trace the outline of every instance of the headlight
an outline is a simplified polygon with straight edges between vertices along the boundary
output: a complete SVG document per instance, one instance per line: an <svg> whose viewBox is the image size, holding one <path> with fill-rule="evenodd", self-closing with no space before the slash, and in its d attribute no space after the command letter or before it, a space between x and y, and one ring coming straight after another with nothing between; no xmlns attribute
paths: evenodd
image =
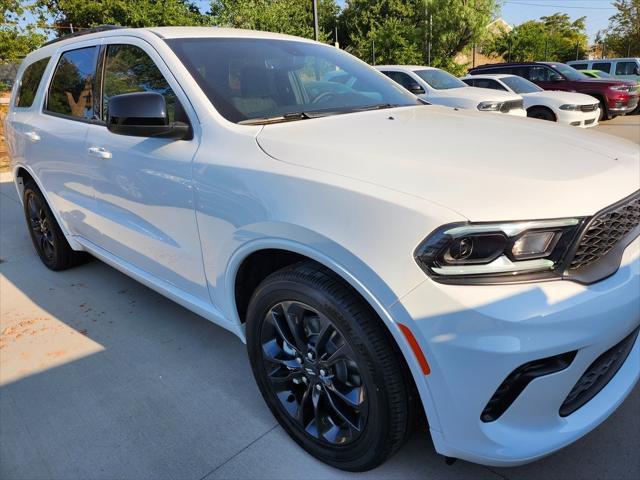
<svg viewBox="0 0 640 480"><path fill-rule="evenodd" d="M465 224L452 224L443 226L431 234L419 245L414 254L417 263L434 280L446 283L498 283L523 281L540 278L560 276L563 261L572 244L582 222L579 218L518 222Z"/></svg>
<svg viewBox="0 0 640 480"><path fill-rule="evenodd" d="M481 111L499 111L503 104L502 102L491 102L487 101L489 102L482 102L478 104L477 108Z"/></svg>
<svg viewBox="0 0 640 480"><path fill-rule="evenodd" d="M616 86L611 86L608 88L615 91L630 92L630 88L628 86L624 85L618 85Z"/></svg>
<svg viewBox="0 0 640 480"><path fill-rule="evenodd" d="M558 107L562 110L575 111L580 110L580 105L569 104L565 104Z"/></svg>

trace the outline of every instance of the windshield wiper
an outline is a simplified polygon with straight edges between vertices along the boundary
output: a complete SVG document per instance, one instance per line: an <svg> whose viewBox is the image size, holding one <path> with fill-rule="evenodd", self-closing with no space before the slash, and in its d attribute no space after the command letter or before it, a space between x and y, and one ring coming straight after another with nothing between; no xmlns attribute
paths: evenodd
<svg viewBox="0 0 640 480"><path fill-rule="evenodd" d="M239 124L244 125L265 125L269 124L286 122L291 121L308 119L313 117L304 112L293 112L271 117L266 117L254 118L240 121Z"/></svg>
<svg viewBox="0 0 640 480"><path fill-rule="evenodd" d="M271 117L263 117L244 120L237 123L244 125L263 125L316 118L349 113L385 109L398 107L402 105L387 103L382 103L378 104L359 107L352 107L333 109L328 109L311 111L293 112Z"/></svg>

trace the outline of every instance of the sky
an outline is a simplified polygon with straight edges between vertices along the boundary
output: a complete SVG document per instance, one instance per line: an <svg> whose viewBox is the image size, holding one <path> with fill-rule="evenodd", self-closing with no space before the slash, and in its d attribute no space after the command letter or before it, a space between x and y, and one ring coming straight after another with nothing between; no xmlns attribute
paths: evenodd
<svg viewBox="0 0 640 480"><path fill-rule="evenodd" d="M586 16L587 33L591 41L595 40L596 33L608 26L608 20L616 11L611 0L502 0L502 16L510 25L517 25L531 19L538 19L542 16L549 15L558 12L567 13L574 20L582 16ZM209 0L195 0L202 11L209 11ZM346 0L337 0L338 4L344 6Z"/></svg>

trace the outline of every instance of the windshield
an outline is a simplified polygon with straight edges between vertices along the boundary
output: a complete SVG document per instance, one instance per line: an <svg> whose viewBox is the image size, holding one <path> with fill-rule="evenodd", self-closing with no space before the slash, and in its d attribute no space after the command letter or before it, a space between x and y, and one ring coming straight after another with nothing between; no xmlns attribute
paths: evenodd
<svg viewBox="0 0 640 480"><path fill-rule="evenodd" d="M588 79L588 77L579 71L570 66L563 64L554 64L550 65L569 80L573 81L577 81L581 80Z"/></svg>
<svg viewBox="0 0 640 480"><path fill-rule="evenodd" d="M430 69L428 70L420 70L414 72L426 82L434 89L451 89L456 88L467 87L469 86L454 76L442 70L436 69Z"/></svg>
<svg viewBox="0 0 640 480"><path fill-rule="evenodd" d="M166 40L168 44L184 64L219 113L232 122L241 123L254 123L293 120L344 113L372 108L381 108L422 104L418 99L356 58L336 48L320 44L283 40L240 38L190 38Z"/></svg>
<svg viewBox="0 0 640 480"><path fill-rule="evenodd" d="M544 90L533 83L521 77L515 76L511 77L503 77L501 80L513 91L518 94L522 94L539 92Z"/></svg>

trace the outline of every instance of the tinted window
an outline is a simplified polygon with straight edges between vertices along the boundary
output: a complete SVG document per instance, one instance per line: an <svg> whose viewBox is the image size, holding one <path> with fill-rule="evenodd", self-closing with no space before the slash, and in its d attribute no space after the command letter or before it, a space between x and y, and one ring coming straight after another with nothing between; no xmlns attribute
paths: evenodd
<svg viewBox="0 0 640 480"><path fill-rule="evenodd" d="M476 79L474 83L474 86L478 88L483 88L506 91L507 89L504 87L498 82L494 80L490 79Z"/></svg>
<svg viewBox="0 0 640 480"><path fill-rule="evenodd" d="M43 75L50 58L48 57L37 61L26 67L22 76L15 100L15 107L30 107L32 104L40 84Z"/></svg>
<svg viewBox="0 0 640 480"><path fill-rule="evenodd" d="M475 79L466 78L461 80L469 86L475 86Z"/></svg>
<svg viewBox="0 0 640 480"><path fill-rule="evenodd" d="M137 92L154 92L162 94L165 98L169 120L174 122L177 102L175 94L158 68L150 57L140 48L132 45L119 44L108 46L105 60L102 93L102 120L107 122L108 112L108 100L115 95Z"/></svg>
<svg viewBox="0 0 640 480"><path fill-rule="evenodd" d="M557 64L552 64L553 68L567 79L573 81L579 81L588 78L587 76L575 69L565 64L559 63Z"/></svg>
<svg viewBox="0 0 640 480"><path fill-rule="evenodd" d="M411 90L415 88L422 88L418 83L418 82L405 73L396 71L385 71L384 74L408 90Z"/></svg>
<svg viewBox="0 0 640 480"><path fill-rule="evenodd" d="M522 94L540 92L544 90L528 80L517 76L507 77L502 78L502 82L503 82L517 94Z"/></svg>
<svg viewBox="0 0 640 480"><path fill-rule="evenodd" d="M415 73L434 89L449 89L465 87L467 86L466 84L454 76L442 70L436 69L429 70L423 70L415 71Z"/></svg>
<svg viewBox="0 0 640 480"><path fill-rule="evenodd" d="M587 70L588 68L588 64L584 63L576 64L575 63L573 64L569 65L577 70Z"/></svg>
<svg viewBox="0 0 640 480"><path fill-rule="evenodd" d="M94 77L98 50L95 46L64 52L58 64L50 88L47 103L47 111L90 120L93 116L93 99Z"/></svg>
<svg viewBox="0 0 640 480"><path fill-rule="evenodd" d="M617 75L637 75L636 69L637 71L638 65L634 62L618 62L616 66L615 73Z"/></svg>
<svg viewBox="0 0 640 480"><path fill-rule="evenodd" d="M554 73L550 68L543 66L533 66L530 67L528 79L534 82L545 82L550 81L551 77Z"/></svg>
<svg viewBox="0 0 640 480"><path fill-rule="evenodd" d="M481 68L481 69L477 71L477 73L486 74L507 74L511 73L511 69L508 67L491 67L487 68Z"/></svg>
<svg viewBox="0 0 640 480"><path fill-rule="evenodd" d="M298 41L238 38L194 38L166 40L218 111L227 119L234 122L264 122L265 118L278 117L300 113L319 115L332 115L389 104L401 106L419 104L418 100L408 92L381 77L372 68L339 49L323 45ZM337 72L351 77L347 83L331 81L330 72Z"/></svg>
<svg viewBox="0 0 640 480"><path fill-rule="evenodd" d="M592 69L599 70L605 72L610 72L611 67L611 63L607 62L600 62L598 63L593 63Z"/></svg>

